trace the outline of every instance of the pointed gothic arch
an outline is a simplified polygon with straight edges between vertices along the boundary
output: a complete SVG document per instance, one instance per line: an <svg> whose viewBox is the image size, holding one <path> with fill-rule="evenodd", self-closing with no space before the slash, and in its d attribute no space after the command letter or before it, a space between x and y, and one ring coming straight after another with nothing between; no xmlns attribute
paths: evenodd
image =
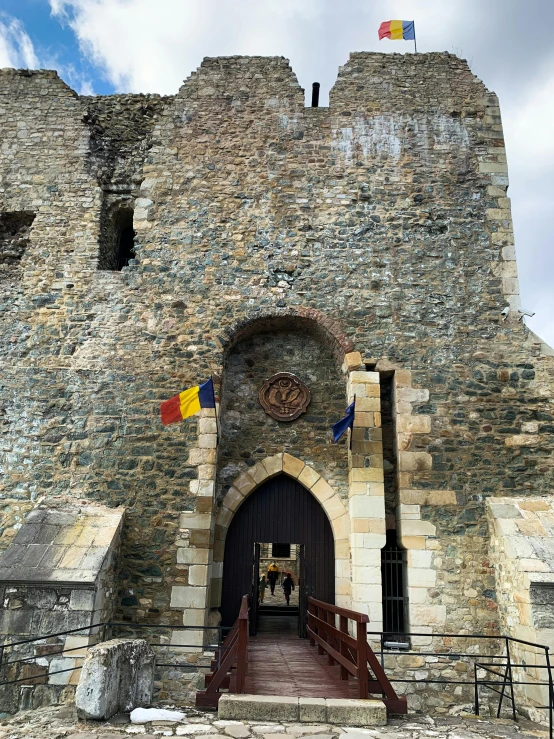
<svg viewBox="0 0 554 739"><path fill-rule="evenodd" d="M216 607L220 605L224 555L226 535L234 516L243 502L265 482L279 475L284 474L298 481L320 504L330 524L334 539L335 571L335 595L337 603L341 605L350 605L350 516L342 500L327 481L309 465L288 453L281 453L265 459L237 477L225 496L221 506L215 518L215 535L211 606Z"/></svg>

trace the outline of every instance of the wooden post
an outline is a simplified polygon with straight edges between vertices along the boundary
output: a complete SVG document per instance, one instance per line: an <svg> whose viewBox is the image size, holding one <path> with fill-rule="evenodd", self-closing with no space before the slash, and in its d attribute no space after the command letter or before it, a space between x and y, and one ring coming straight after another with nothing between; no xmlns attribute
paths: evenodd
<svg viewBox="0 0 554 739"><path fill-rule="evenodd" d="M325 612L322 613L322 609L320 606L316 606L316 616L321 620L325 620ZM323 655L324 651L323 647L318 643L317 650L318 648L318 655ZM323 630L317 627L317 632L320 637L322 636L321 631ZM326 639L326 634L323 634L323 638Z"/></svg>
<svg viewBox="0 0 554 739"><path fill-rule="evenodd" d="M330 611L328 611L326 620L331 626L335 627L335 615ZM335 665L335 661L329 653L328 658L328 663L331 667ZM329 646L333 646L331 633L329 632L327 636L326 641L331 645Z"/></svg>
<svg viewBox="0 0 554 739"><path fill-rule="evenodd" d="M366 623L357 622L357 660L358 674L359 698L364 699L368 699L368 683L369 679L367 659L367 627Z"/></svg>
<svg viewBox="0 0 554 739"><path fill-rule="evenodd" d="M348 634L348 617L341 615L339 617L339 628L342 633ZM348 680L349 675L348 671L345 667L341 665L340 668L340 680ZM340 646L340 654L348 658L349 657L347 649L347 645L341 639Z"/></svg>
<svg viewBox="0 0 554 739"><path fill-rule="evenodd" d="M239 694L244 692L244 684L247 666L248 654L248 632L249 628L248 617L248 603L247 596L244 596L238 621L238 643L237 658L236 681L236 689Z"/></svg>

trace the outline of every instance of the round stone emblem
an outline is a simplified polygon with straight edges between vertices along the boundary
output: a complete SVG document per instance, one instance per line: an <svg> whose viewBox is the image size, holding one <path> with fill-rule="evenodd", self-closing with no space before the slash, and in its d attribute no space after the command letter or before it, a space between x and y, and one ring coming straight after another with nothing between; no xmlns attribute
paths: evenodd
<svg viewBox="0 0 554 739"><path fill-rule="evenodd" d="M266 413L276 420L283 421L293 421L305 412L310 402L311 396L309 388L296 376L287 372L280 372L265 380L259 392L259 400Z"/></svg>

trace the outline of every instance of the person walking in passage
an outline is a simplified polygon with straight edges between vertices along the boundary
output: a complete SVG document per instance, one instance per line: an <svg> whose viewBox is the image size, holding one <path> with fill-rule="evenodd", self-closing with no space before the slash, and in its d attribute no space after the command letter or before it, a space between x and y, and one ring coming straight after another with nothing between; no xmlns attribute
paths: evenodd
<svg viewBox="0 0 554 739"><path fill-rule="evenodd" d="M295 589L295 585L290 572L287 572L284 580L282 585L287 606L290 605L290 599L291 591Z"/></svg>
<svg viewBox="0 0 554 739"><path fill-rule="evenodd" d="M270 585L271 595L274 595L275 587L277 581L279 576L279 568L273 561L268 568L268 576L267 578Z"/></svg>
<svg viewBox="0 0 554 739"><path fill-rule="evenodd" d="M265 592L268 582L267 584L266 576L264 575L263 574L259 581L259 597L260 603L263 603L265 594Z"/></svg>

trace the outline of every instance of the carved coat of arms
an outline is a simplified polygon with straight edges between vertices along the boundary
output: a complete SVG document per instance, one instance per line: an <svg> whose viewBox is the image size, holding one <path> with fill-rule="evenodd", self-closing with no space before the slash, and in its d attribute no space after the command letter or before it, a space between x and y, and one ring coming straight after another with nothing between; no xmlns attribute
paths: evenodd
<svg viewBox="0 0 554 739"><path fill-rule="evenodd" d="M311 396L309 388L296 376L287 372L280 372L265 380L259 392L259 400L266 413L276 420L283 421L293 421L305 412L310 402Z"/></svg>

